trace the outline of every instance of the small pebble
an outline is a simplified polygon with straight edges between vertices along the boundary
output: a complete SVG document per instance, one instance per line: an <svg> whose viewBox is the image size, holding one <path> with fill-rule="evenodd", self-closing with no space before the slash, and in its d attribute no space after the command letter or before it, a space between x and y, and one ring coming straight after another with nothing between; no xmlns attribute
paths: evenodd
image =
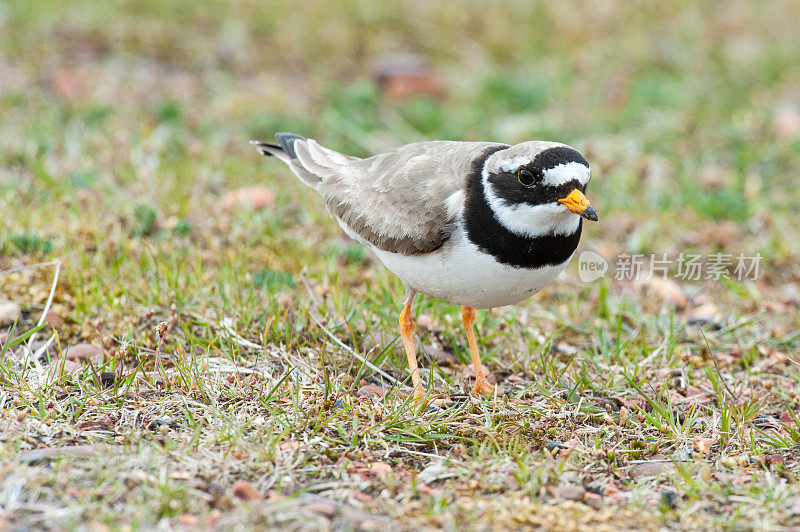
<svg viewBox="0 0 800 532"><path fill-rule="evenodd" d="M336 506L332 503L325 501L318 500L320 501L313 501L303 505L304 509L322 516L328 519L332 519L336 515L337 511Z"/></svg>
<svg viewBox="0 0 800 532"><path fill-rule="evenodd" d="M581 486L567 484L563 484L556 487L554 494L555 496L566 500L575 501L579 501L583 500L587 490Z"/></svg>
<svg viewBox="0 0 800 532"><path fill-rule="evenodd" d="M600 510L603 505L602 497L598 494L590 492L586 492L583 497L584 503L596 510Z"/></svg>
<svg viewBox="0 0 800 532"><path fill-rule="evenodd" d="M0 300L0 327L6 327L10 326L21 318L22 315L20 306L13 302L6 300Z"/></svg>
<svg viewBox="0 0 800 532"><path fill-rule="evenodd" d="M383 462L375 462L370 465L370 471L378 476L382 476L387 474L391 472L392 468L390 465Z"/></svg>
<svg viewBox="0 0 800 532"><path fill-rule="evenodd" d="M67 361L68 360L85 362L94 356L100 355L104 352L99 348L91 344L81 343L83 344L77 344L68 348L66 356Z"/></svg>
<svg viewBox="0 0 800 532"><path fill-rule="evenodd" d="M44 318L47 323L54 327L59 327L63 325L64 321L59 315L52 311L50 311L45 314Z"/></svg>
<svg viewBox="0 0 800 532"><path fill-rule="evenodd" d="M673 464L670 462L661 462L654 461L650 462L646 462L635 465L628 473L631 479L639 479L647 477L656 477L663 473L670 471L674 468Z"/></svg>

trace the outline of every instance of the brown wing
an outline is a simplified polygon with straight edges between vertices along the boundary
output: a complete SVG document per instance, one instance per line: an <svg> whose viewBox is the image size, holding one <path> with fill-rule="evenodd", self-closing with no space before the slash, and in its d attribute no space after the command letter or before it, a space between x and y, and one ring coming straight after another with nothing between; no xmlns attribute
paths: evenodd
<svg viewBox="0 0 800 532"><path fill-rule="evenodd" d="M316 187L325 200L329 210L350 230L379 249L397 253L412 254L428 253L440 248L452 233L454 222L463 202L465 184L473 162L486 148L499 145L492 143L436 141L411 144L369 158L350 161L328 172Z"/></svg>

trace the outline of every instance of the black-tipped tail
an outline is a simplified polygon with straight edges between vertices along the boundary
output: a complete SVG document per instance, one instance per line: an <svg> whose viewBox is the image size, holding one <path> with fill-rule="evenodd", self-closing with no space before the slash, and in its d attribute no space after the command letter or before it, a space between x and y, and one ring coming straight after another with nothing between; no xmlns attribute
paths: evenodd
<svg viewBox="0 0 800 532"><path fill-rule="evenodd" d="M260 153L266 156L274 156L276 151L283 152L283 148L277 144L251 140L249 144L256 146Z"/></svg>
<svg viewBox="0 0 800 532"><path fill-rule="evenodd" d="M266 156L273 156L282 160L288 164L291 160L296 160L297 156L294 145L297 140L306 140L301 136L291 133L282 132L275 134L278 144L256 141L250 142L257 147L260 153Z"/></svg>
<svg viewBox="0 0 800 532"><path fill-rule="evenodd" d="M290 164L294 159L285 151L283 147L277 144L257 141L250 141L250 143L255 146L262 155L267 156L275 157L287 164Z"/></svg>
<svg viewBox="0 0 800 532"><path fill-rule="evenodd" d="M276 133L276 138L278 142L282 148L287 154L290 158L294 159L298 158L294 148L294 143L298 140L303 140L304 137L295 134L284 132Z"/></svg>
<svg viewBox="0 0 800 532"><path fill-rule="evenodd" d="M255 141L250 141L259 151L262 155L275 157L287 164L294 173L307 185L314 188L321 182L322 178L309 169L305 167L298 158L295 148L295 143L299 140L305 141L305 137L289 133L277 133L276 138L279 144Z"/></svg>

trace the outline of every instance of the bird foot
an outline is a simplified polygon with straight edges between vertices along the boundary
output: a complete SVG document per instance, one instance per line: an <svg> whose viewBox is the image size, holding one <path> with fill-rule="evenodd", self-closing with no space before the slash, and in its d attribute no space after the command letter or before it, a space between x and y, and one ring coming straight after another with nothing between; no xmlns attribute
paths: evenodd
<svg viewBox="0 0 800 532"><path fill-rule="evenodd" d="M503 394L502 390L491 384L485 379L480 379L475 381L476 382L471 392L472 396L477 396L490 397L495 395L495 392L498 396Z"/></svg>
<svg viewBox="0 0 800 532"><path fill-rule="evenodd" d="M420 388L415 388L413 395L412 401L415 403L423 403L427 401L428 399L427 394Z"/></svg>

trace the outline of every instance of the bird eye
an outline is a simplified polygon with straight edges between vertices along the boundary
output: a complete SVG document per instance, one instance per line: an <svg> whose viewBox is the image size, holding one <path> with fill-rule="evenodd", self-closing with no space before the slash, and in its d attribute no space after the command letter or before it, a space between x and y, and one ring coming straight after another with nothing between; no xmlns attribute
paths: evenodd
<svg viewBox="0 0 800 532"><path fill-rule="evenodd" d="M534 185L536 180L533 174L526 168L521 168L517 173L517 177L519 182L525 187L530 187Z"/></svg>

